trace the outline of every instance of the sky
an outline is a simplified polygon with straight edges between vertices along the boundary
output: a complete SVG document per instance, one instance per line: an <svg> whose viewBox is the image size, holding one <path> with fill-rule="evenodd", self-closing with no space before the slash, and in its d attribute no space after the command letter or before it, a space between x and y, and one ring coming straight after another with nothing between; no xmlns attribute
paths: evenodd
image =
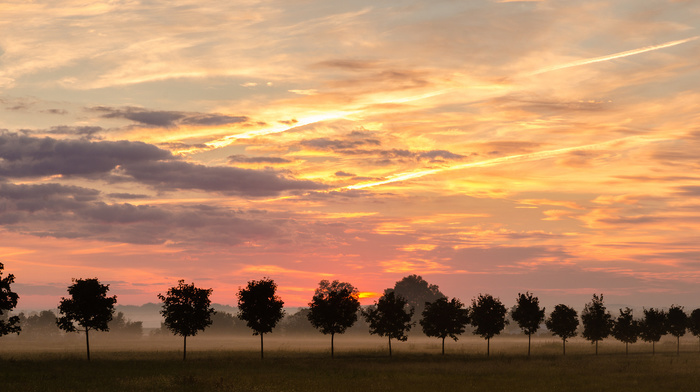
<svg viewBox="0 0 700 392"><path fill-rule="evenodd" d="M278 1L144 0L85 1L69 0L0 0L0 262L17 278L13 288L20 296L19 308L54 308L73 278L99 278L124 305L157 302L157 296L182 279L213 290L213 302L236 305L236 291L250 280L271 277L287 306L306 306L321 279L351 282L368 305L403 276L417 273L448 296L467 302L482 292L492 294L511 307L520 292L531 291L547 306L563 303L580 308L595 293L603 293L608 304L700 307L700 2L678 0L552 1L438 0L347 1L291 0Z"/></svg>

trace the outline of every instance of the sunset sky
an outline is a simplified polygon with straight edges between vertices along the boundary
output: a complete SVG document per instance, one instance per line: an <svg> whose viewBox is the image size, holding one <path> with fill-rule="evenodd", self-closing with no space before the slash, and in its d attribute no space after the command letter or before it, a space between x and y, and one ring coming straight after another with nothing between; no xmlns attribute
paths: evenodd
<svg viewBox="0 0 700 392"><path fill-rule="evenodd" d="M287 306L305 306L321 279L348 281L363 292L365 305L405 275L416 274L466 302L480 293L490 293L512 307L518 292L531 291L547 306L563 302L580 308L595 293L603 293L608 304L700 307L700 2L691 0L537 1L453 0L409 1L108 0L0 0L0 260L15 277L20 309L54 308L73 278L98 277L124 305L153 302L180 278L213 290L213 302L235 305L237 289L251 279L273 277Z"/></svg>

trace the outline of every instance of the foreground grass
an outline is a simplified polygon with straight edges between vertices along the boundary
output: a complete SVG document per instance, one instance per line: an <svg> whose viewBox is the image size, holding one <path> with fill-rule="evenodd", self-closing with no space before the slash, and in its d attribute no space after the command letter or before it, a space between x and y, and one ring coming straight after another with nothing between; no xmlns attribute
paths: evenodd
<svg viewBox="0 0 700 392"><path fill-rule="evenodd" d="M408 353L389 358L382 352L364 351L342 354L331 360L326 353L290 351L270 352L265 360L260 360L258 352L203 351L188 353L188 362L182 362L179 352L100 352L91 363L75 353L0 354L0 383L2 390L35 391L291 391L421 391L429 390L460 391L656 391L661 390L696 391L700 382L700 353L684 353L679 357L668 353L652 356L646 354L622 355L550 355L527 357L514 355L498 355L487 358L480 355L449 355L444 357L431 354Z"/></svg>

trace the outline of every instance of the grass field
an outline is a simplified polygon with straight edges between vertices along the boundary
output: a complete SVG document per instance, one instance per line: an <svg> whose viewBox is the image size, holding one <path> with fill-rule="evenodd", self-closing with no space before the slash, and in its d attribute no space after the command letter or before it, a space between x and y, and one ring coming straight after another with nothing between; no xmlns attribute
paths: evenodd
<svg viewBox="0 0 700 392"><path fill-rule="evenodd" d="M318 339L319 346L289 347L272 342L264 360L260 360L258 352L248 348L235 350L214 348L215 342L195 339L184 363L176 347L163 349L178 339L166 340L155 346L118 348L103 342L96 342L92 362L86 362L80 345L62 350L22 350L18 347L0 346L0 390L15 391L332 391L647 391L697 391L700 387L700 354L690 340L679 357L675 355L675 346L669 343L657 345L657 354L652 356L647 344L635 344L629 356L624 355L624 346L613 342L601 345L601 355L593 356L590 344L579 342L571 343L565 358L560 354L561 345L554 340L541 341L533 346L533 356L528 359L523 353L523 339L504 339L493 343L494 353L489 359L476 349L484 342L474 338L451 344L448 356L440 356L437 340L420 340L410 345L406 343L396 344L395 356L389 359L383 345L373 340L358 349L356 344L340 339L336 358L331 360L326 349L321 347L324 340Z"/></svg>

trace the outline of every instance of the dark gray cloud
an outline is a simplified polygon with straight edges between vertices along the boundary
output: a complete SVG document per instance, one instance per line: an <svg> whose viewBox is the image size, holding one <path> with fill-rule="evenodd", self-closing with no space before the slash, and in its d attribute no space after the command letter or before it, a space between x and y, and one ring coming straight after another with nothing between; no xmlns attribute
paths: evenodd
<svg viewBox="0 0 700 392"><path fill-rule="evenodd" d="M228 157L228 161L231 163L259 163L278 164L289 163L292 161L287 159L279 157L251 157L244 155L233 155Z"/></svg>
<svg viewBox="0 0 700 392"><path fill-rule="evenodd" d="M356 175L354 174L342 171L337 171L336 173L335 171L335 176L342 177L353 177Z"/></svg>
<svg viewBox="0 0 700 392"><path fill-rule="evenodd" d="M244 116L231 116L219 114L211 114L195 113L176 111L160 111L134 107L115 108L103 106L98 106L89 109L93 111L101 112L103 118L124 118L141 124L158 127L174 127L178 125L190 125L215 126L245 122L249 119Z"/></svg>
<svg viewBox="0 0 700 392"><path fill-rule="evenodd" d="M98 138L97 134L102 132L105 130L101 127L97 126L56 126L50 128L47 132L48 134L59 135L72 135L79 136L87 140L92 140Z"/></svg>
<svg viewBox="0 0 700 392"><path fill-rule="evenodd" d="M147 198L150 196L143 194L122 193L111 193L107 195L107 196L114 199L140 199Z"/></svg>
<svg viewBox="0 0 700 392"><path fill-rule="evenodd" d="M341 140L341 139L318 138L301 141L300 144L306 148L325 151L332 151L346 155L362 155L375 156L388 163L390 160L403 159L436 161L457 160L465 159L465 156L444 150L414 151L403 149L387 149L371 148L382 145L380 141L376 139L366 138L358 140L354 139Z"/></svg>
<svg viewBox="0 0 700 392"><path fill-rule="evenodd" d="M69 176L75 175L88 176L108 173L117 166L126 162L137 162L174 158L170 152L142 142L118 141L114 142L110 141L93 142L82 140L58 140L50 138L37 138L14 133L2 132L0 136L0 176L20 178L25 177L54 175L59 174Z"/></svg>
<svg viewBox="0 0 700 392"><path fill-rule="evenodd" d="M302 146L314 149L323 150L331 150L335 151L352 150L359 147L370 146L378 146L382 143L378 140L374 139L350 140L337 140L326 138L317 138L315 139L305 140L300 143Z"/></svg>
<svg viewBox="0 0 700 392"><path fill-rule="evenodd" d="M159 190L164 191L180 189L193 189L251 196L267 196L274 195L287 190L312 190L325 189L324 185L312 181L288 179L284 177L278 172L270 170L257 170L228 167L212 167L180 161L152 161L123 164L124 173L142 183L150 185Z"/></svg>

